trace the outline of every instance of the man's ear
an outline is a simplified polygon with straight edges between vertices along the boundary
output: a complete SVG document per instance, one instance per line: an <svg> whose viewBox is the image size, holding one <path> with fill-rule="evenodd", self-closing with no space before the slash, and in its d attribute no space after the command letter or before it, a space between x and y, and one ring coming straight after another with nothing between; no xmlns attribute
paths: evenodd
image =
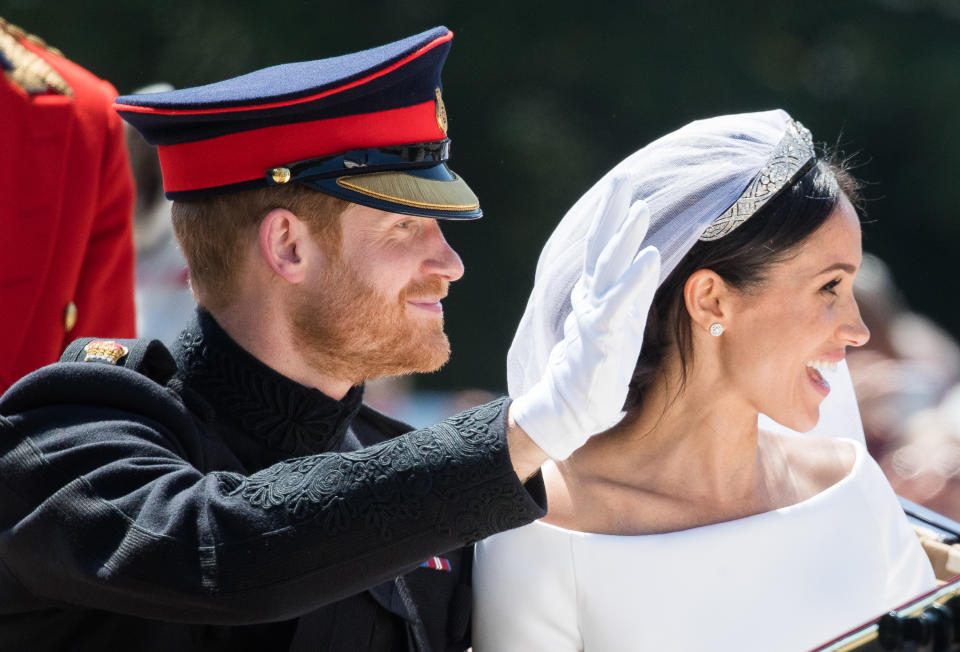
<svg viewBox="0 0 960 652"><path fill-rule="evenodd" d="M265 262L274 273L291 283L301 283L306 277L309 256L313 255L315 248L311 248L312 238L308 225L287 209L275 208L265 215L259 226L259 250Z"/></svg>
<svg viewBox="0 0 960 652"><path fill-rule="evenodd" d="M730 307L728 299L729 295L729 288L720 276L711 270L707 269L700 269L691 274L684 286L684 300L694 328L708 332L711 326L716 323L723 325Z"/></svg>

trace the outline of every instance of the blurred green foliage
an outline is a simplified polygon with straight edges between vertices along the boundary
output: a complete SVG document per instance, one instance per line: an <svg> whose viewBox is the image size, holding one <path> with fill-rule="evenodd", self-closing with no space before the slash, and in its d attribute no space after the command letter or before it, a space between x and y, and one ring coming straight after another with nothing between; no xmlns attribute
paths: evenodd
<svg viewBox="0 0 960 652"><path fill-rule="evenodd" d="M444 229L466 262L467 276L455 286L445 308L455 356L443 372L421 379L422 386L504 388L504 356L529 291L539 250L556 221L583 191L620 159L652 139L693 119L723 113L783 107L811 128L816 138L858 155L858 175L867 182L865 248L888 261L912 307L933 317L953 333L960 333L958 253L960 222L953 195L960 145L960 3L955 0L866 0L783 2L664 0L449 3L408 0L401 2L267 2L212 0L125 1L1 0L0 16L37 34L124 92L161 80L182 87L215 81L273 64L331 56L370 47L444 23L458 34L444 73L444 92L454 143L454 166L480 196L487 217L479 223L451 224Z"/></svg>

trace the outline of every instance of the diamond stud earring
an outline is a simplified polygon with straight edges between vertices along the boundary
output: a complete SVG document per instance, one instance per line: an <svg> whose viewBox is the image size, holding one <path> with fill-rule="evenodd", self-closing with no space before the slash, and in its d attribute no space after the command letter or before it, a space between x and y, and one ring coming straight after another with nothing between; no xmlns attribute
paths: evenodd
<svg viewBox="0 0 960 652"><path fill-rule="evenodd" d="M724 328L722 324L718 323L712 323L709 328L709 332L712 336L717 337L721 336L724 332Z"/></svg>

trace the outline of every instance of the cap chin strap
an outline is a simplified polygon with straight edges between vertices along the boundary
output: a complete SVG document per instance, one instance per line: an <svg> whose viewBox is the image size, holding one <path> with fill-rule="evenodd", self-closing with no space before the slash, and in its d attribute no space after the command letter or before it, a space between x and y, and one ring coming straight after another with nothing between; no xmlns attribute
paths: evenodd
<svg viewBox="0 0 960 652"><path fill-rule="evenodd" d="M426 168L447 161L450 157L450 139L384 147L351 150L340 154L295 162L267 170L265 176L269 186L281 185L289 182L307 178L332 178L347 175L356 175L384 171Z"/></svg>

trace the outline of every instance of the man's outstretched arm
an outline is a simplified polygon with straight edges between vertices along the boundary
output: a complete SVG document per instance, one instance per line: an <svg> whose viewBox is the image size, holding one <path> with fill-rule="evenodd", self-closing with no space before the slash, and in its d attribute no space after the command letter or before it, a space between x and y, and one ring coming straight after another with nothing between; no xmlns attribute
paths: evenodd
<svg viewBox="0 0 960 652"><path fill-rule="evenodd" d="M86 363L69 363L44 368L21 381L0 400L0 598L5 610L72 604L161 620L223 624L243 624L292 618L412 570L427 558L544 515L543 495L525 488L514 471L507 445L505 398L465 411L427 429L417 430L355 452L322 454L286 460L253 474L226 471L202 472L201 468L228 468L232 455L225 445L206 434L174 394L132 370Z"/></svg>

